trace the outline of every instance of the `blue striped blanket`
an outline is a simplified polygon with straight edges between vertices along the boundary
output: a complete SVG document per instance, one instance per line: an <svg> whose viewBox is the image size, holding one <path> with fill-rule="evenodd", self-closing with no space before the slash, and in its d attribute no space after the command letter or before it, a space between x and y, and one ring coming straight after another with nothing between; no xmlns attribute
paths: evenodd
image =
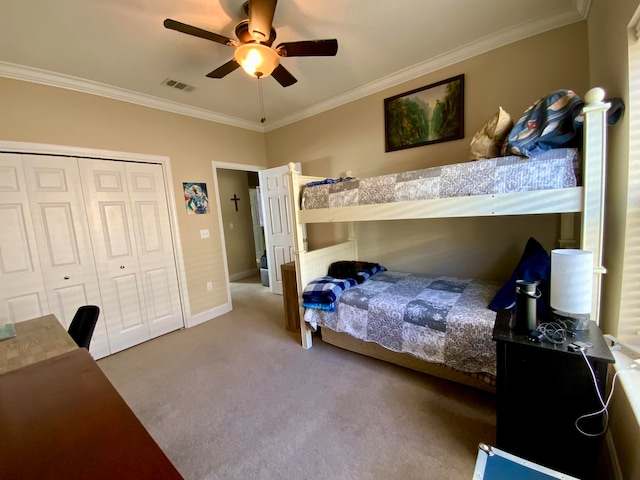
<svg viewBox="0 0 640 480"><path fill-rule="evenodd" d="M335 300L346 290L351 287L357 285L356 280L351 278L345 279L340 279L329 276L325 276L311 281L305 288L302 295L303 301L302 307L330 311L335 311Z"/></svg>

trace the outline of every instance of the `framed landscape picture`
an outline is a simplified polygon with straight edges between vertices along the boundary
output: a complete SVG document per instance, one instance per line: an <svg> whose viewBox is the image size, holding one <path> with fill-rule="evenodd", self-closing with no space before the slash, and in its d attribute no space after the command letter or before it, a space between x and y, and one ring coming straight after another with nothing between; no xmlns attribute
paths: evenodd
<svg viewBox="0 0 640 480"><path fill-rule="evenodd" d="M387 152L435 143L464 138L464 74L388 98L384 99L385 127L385 151Z"/></svg>

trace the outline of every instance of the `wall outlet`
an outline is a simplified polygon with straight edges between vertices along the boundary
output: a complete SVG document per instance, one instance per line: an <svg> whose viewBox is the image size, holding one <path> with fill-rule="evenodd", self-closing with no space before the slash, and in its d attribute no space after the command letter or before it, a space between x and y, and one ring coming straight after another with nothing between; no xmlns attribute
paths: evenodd
<svg viewBox="0 0 640 480"><path fill-rule="evenodd" d="M203 229L201 230L200 231L201 239L205 239L210 238L210 233L208 229Z"/></svg>
<svg viewBox="0 0 640 480"><path fill-rule="evenodd" d="M207 282L206 286L208 291L212 291L213 287L212 282Z"/></svg>

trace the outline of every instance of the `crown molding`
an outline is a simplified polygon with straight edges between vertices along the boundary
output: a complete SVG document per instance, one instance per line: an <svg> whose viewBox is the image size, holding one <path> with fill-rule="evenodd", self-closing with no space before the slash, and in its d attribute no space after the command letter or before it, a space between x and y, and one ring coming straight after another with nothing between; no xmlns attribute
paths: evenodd
<svg viewBox="0 0 640 480"><path fill-rule="evenodd" d="M574 0L574 5L577 11L582 18L582 20L586 20L587 19L591 4L591 0Z"/></svg>
<svg viewBox="0 0 640 480"><path fill-rule="evenodd" d="M265 133L357 100L422 76L442 69L506 45L558 28L585 20L591 0L576 0L576 11L541 19L504 30L441 55L386 76L301 110L280 120L269 123L265 126Z"/></svg>
<svg viewBox="0 0 640 480"><path fill-rule="evenodd" d="M174 102L116 87L76 77L0 61L0 76L40 84L86 93L157 109L241 128L255 131L263 132L263 127L255 123L216 113L203 109Z"/></svg>
<svg viewBox="0 0 640 480"><path fill-rule="evenodd" d="M57 87L104 97L201 119L258 132L265 133L305 119L447 67L517 41L586 19L592 0L574 0L575 11L548 17L507 29L441 55L360 86L298 111L281 119L264 125L186 105L80 78L0 61L0 76L40 84Z"/></svg>

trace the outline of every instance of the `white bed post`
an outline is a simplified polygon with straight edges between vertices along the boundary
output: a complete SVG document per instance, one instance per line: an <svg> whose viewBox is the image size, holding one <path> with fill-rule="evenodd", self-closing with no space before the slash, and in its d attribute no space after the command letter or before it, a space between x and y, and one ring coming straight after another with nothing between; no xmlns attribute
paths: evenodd
<svg viewBox="0 0 640 480"><path fill-rule="evenodd" d="M560 216L560 224L561 222L560 231L560 236L557 243L559 248L577 248L577 241L575 237L575 213L561 213Z"/></svg>
<svg viewBox="0 0 640 480"><path fill-rule="evenodd" d="M348 222L348 241L352 243L353 247L353 258L357 260L359 259L357 244L357 240L356 223L354 222Z"/></svg>
<svg viewBox="0 0 640 480"><path fill-rule="evenodd" d="M292 225L294 241L294 246L293 251L295 264L300 323L301 341L303 348L307 349L312 346L312 333L307 327L303 319L304 313L302 306L302 292L307 283L302 281L305 276L302 270L304 262L300 258L305 252L306 239L304 237L305 231L299 219L300 191L297 178L300 173L295 170L295 164L291 161L288 165L289 169L289 190L291 194L290 204Z"/></svg>
<svg viewBox="0 0 640 480"><path fill-rule="evenodd" d="M602 275L606 273L606 269L602 264L604 228L604 213L607 147L606 142L607 114L610 104L603 102L605 92L600 88L594 88L585 93L584 120L584 143L583 182L584 202L582 215L581 236L581 249L593 252L594 260L594 270L592 308L591 318L599 324L601 296Z"/></svg>

